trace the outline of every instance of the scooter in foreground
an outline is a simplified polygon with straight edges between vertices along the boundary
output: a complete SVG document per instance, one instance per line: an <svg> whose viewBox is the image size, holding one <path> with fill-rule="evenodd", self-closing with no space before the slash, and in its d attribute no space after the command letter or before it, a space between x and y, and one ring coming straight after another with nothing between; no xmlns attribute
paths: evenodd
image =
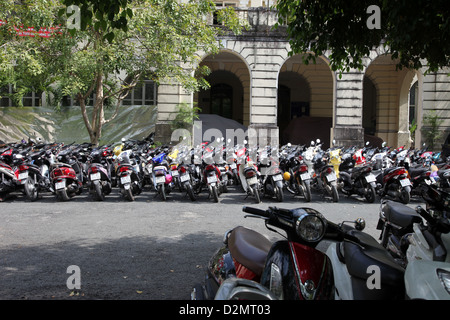
<svg viewBox="0 0 450 320"><path fill-rule="evenodd" d="M375 239L362 231L365 225L364 219L354 220L355 227L332 223L317 211L311 208L283 209L271 207L267 210L243 206L243 211L252 214L245 216L262 218L269 230L276 231L270 227L280 228L285 231L287 239L273 243L256 231L240 226L226 232L224 239L225 246L219 249L209 262L205 284L196 284L191 294L191 299L282 299L297 300L346 299L353 300L376 299L400 299L404 297L404 271ZM371 268L379 268L380 288L375 290L368 286ZM315 247L323 240L335 241L328 248L326 254Z"/></svg>

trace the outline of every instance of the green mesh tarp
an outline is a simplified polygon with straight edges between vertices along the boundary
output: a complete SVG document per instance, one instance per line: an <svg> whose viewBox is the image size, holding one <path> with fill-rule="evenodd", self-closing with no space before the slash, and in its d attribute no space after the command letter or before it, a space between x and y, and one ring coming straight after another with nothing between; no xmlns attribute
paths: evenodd
<svg viewBox="0 0 450 320"><path fill-rule="evenodd" d="M90 142L89 136L81 115L80 107L73 107L65 107L58 111L51 107L0 107L0 140L6 143L15 142L30 138L34 140L40 138L47 142L55 142L74 143ZM124 106L119 109L119 112L116 118L103 126L100 145L118 142L123 138L142 139L146 137L155 130L155 125L157 117L157 106ZM105 110L105 118L108 119L114 110ZM90 114L91 108L87 107L88 114Z"/></svg>

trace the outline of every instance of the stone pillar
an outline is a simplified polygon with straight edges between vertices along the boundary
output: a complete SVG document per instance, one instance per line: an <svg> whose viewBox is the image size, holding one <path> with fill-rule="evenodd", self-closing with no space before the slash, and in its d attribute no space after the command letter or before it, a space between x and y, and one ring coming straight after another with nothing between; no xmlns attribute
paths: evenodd
<svg viewBox="0 0 450 320"><path fill-rule="evenodd" d="M161 83L158 88L158 110L157 121L155 125L155 141L163 143L168 143L171 141L172 129L172 121L176 117L177 107L180 103L187 103L193 106L193 96L191 93L187 93L180 84L167 84Z"/></svg>
<svg viewBox="0 0 450 320"><path fill-rule="evenodd" d="M254 129L258 132L266 131L270 136L267 143L279 145L279 129L277 125L277 90L279 70L284 62L284 58L279 55L280 51L285 52L285 48L286 44L282 42L266 42L264 43L258 43L258 49L252 44L253 47L246 58L249 63L251 76L250 124L248 128Z"/></svg>
<svg viewBox="0 0 450 320"><path fill-rule="evenodd" d="M363 146L364 142L364 130L362 126L362 114L363 92L363 81L364 73L357 71L352 71L343 73L341 78L338 73L335 73L335 89L333 126L331 130L331 140L336 140L336 144L342 146L350 146L352 145Z"/></svg>

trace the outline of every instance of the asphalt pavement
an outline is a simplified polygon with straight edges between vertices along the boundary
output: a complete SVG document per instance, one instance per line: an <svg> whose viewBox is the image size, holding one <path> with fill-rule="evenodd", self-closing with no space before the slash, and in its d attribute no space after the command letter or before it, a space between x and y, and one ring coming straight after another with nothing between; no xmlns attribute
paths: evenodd
<svg viewBox="0 0 450 320"><path fill-rule="evenodd" d="M0 204L0 300L190 300L190 292L195 283L202 281L209 259L221 245L224 233L239 224L260 232L273 241L281 239L280 235L266 229L262 220L253 218L244 218L243 205L265 208L276 206L284 208L310 207L316 209L333 222L350 221L360 217L366 220L366 232L378 239L379 232L376 228L380 203L379 197L373 204L368 204L363 198L341 196L337 204L317 193L313 193L313 200L308 204L300 197L296 197L286 192L285 202L280 203L273 199L263 198L261 204L256 204L252 198L248 198L236 187L230 187L229 193L221 194L219 203L214 203L204 192L199 195L198 201L192 203L188 197L178 192L172 192L165 203L150 190L144 190L133 203L123 199L116 188L103 202L93 201L86 192L66 202L57 201L52 194L46 194L36 202L28 202L24 195L19 193L14 198ZM420 199L413 199L409 206L421 204Z"/></svg>

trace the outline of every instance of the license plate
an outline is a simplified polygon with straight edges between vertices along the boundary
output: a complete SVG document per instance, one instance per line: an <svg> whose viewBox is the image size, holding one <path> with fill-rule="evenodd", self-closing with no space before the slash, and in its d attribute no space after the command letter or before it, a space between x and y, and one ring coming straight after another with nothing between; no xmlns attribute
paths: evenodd
<svg viewBox="0 0 450 320"><path fill-rule="evenodd" d="M326 176L326 177L329 183L330 182L337 180L335 173L331 173Z"/></svg>
<svg viewBox="0 0 450 320"><path fill-rule="evenodd" d="M165 183L165 176L157 176L155 177L155 181L157 184L164 183Z"/></svg>
<svg viewBox="0 0 450 320"><path fill-rule="evenodd" d="M207 182L209 183L213 183L217 182L217 177L215 176L208 176L207 178Z"/></svg>
<svg viewBox="0 0 450 320"><path fill-rule="evenodd" d="M307 180L311 178L309 173L307 171L306 173L302 173L300 176L300 177L303 181L306 180Z"/></svg>
<svg viewBox="0 0 450 320"><path fill-rule="evenodd" d="M273 177L274 182L275 181L281 181L282 180L282 176L279 174L275 175Z"/></svg>
<svg viewBox="0 0 450 320"><path fill-rule="evenodd" d="M236 169L237 168L236 163L232 163L230 166L231 169Z"/></svg>
<svg viewBox="0 0 450 320"><path fill-rule="evenodd" d="M127 183L130 183L131 182L131 178L128 174L127 176L121 177L121 182L123 185Z"/></svg>
<svg viewBox="0 0 450 320"><path fill-rule="evenodd" d="M173 171L171 171L171 175L174 177L179 176L179 172L175 170Z"/></svg>
<svg viewBox="0 0 450 320"><path fill-rule="evenodd" d="M66 184L65 180L63 180L63 181L55 183L55 188L56 190L63 189L65 188Z"/></svg>
<svg viewBox="0 0 450 320"><path fill-rule="evenodd" d="M23 180L27 179L28 175L28 172L24 171L26 172L23 172L18 175L18 178L19 180Z"/></svg>
<svg viewBox="0 0 450 320"><path fill-rule="evenodd" d="M401 182L400 183L402 187L411 186L411 183L409 179L403 179L399 181Z"/></svg>
<svg viewBox="0 0 450 320"><path fill-rule="evenodd" d="M180 177L180 181L183 182L188 181L190 178L188 174L184 174L186 175L181 175Z"/></svg>
<svg viewBox="0 0 450 320"><path fill-rule="evenodd" d="M255 177L253 177L249 179L248 178L247 183L249 185L253 185L257 183L257 178Z"/></svg>
<svg viewBox="0 0 450 320"><path fill-rule="evenodd" d="M94 180L100 180L101 176L102 175L98 172L99 173L94 173L90 175L90 179L93 181Z"/></svg>
<svg viewBox="0 0 450 320"><path fill-rule="evenodd" d="M376 179L374 175L372 174L370 174L365 177L367 182L369 183L377 181L376 180Z"/></svg>

